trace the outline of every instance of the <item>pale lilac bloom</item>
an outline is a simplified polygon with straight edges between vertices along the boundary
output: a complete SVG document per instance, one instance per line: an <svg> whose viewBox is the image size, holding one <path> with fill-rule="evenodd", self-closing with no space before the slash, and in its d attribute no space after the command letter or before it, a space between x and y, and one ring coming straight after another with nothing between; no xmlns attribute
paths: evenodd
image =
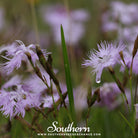
<svg viewBox="0 0 138 138"><path fill-rule="evenodd" d="M83 22L88 20L89 16L87 12L83 10L78 10L72 11L71 10L69 14L64 7L60 5L55 5L57 6L51 6L47 8L42 12L46 13L43 15L44 17L45 22L49 24L52 28L52 29L54 36L55 42L59 44L61 43L60 30L60 25L62 24L64 30L65 38L66 42L69 44L76 44L82 37L85 31Z"/></svg>
<svg viewBox="0 0 138 138"><path fill-rule="evenodd" d="M39 101L42 105L43 103L43 108L50 108L54 106L54 105L53 101L54 102L56 103L60 98L59 94L58 93L55 85L53 84L52 83L53 87L53 97L52 99L52 94L49 93L49 95L46 90L44 92L44 90L39 93L38 92ZM63 93L61 94L64 94L67 90L66 85L62 83L60 83L60 86ZM68 102L68 98L65 99L66 105ZM53 100L54 97L54 101Z"/></svg>
<svg viewBox="0 0 138 138"><path fill-rule="evenodd" d="M47 89L47 87L44 83L36 74L33 74L31 75L24 80L24 85L28 87L30 91L35 92L33 93L38 93L43 91ZM46 79L46 81L49 87L50 87L50 79L49 75L45 72L45 75L43 75L43 79Z"/></svg>
<svg viewBox="0 0 138 138"><path fill-rule="evenodd" d="M33 73L27 77L24 81L24 85L28 87L30 90L31 91L35 93L41 92L47 89L47 87L41 79L34 73ZM54 89L56 89L56 87L52 81L52 80L51 81L50 83L50 76L49 75L44 69L41 65L39 65L39 69L41 73L43 80L45 80L48 86L50 87L51 83L52 82L53 88ZM57 71L58 70L54 70L55 74Z"/></svg>
<svg viewBox="0 0 138 138"><path fill-rule="evenodd" d="M1 53L6 51L6 55L12 55L9 53L15 53L17 48L17 44L15 43L11 43L13 44L4 45L0 46L0 55Z"/></svg>
<svg viewBox="0 0 138 138"><path fill-rule="evenodd" d="M14 69L19 69L21 67L22 61L23 61L27 62L28 60L27 55L26 57L26 52L27 52L31 55L32 61L34 65L34 67L37 60L38 62L38 57L36 53L32 50L35 49L35 45L32 44L26 47L22 41L18 40L16 41L20 44L17 46L13 45L15 44L11 45L11 48L8 44L7 48L7 52L6 56L1 56L4 58L8 60L9 60L9 61L3 64L2 65L3 70L8 74L11 74L9 73L13 72ZM4 51L5 51L5 50L4 46L1 50L1 52Z"/></svg>
<svg viewBox="0 0 138 138"><path fill-rule="evenodd" d="M33 108L31 107L39 108L40 104L38 97L38 96L32 93L26 92L22 87L22 85L17 85L17 89L14 91L12 91L0 90L1 94L0 92L0 111L2 111L4 115L8 117L9 116L10 116L10 120L11 119L17 115L21 114L22 117L26 116L25 115L25 109L28 108Z"/></svg>
<svg viewBox="0 0 138 138"><path fill-rule="evenodd" d="M40 102L43 103L43 108L51 108L52 107L54 103L53 102L52 95L46 95L43 97L42 95L40 98ZM59 98L60 98L58 94L54 94L53 96L54 100L54 102L57 102Z"/></svg>
<svg viewBox="0 0 138 138"><path fill-rule="evenodd" d="M132 24L134 21L138 21L137 19L138 19L137 15L138 9L138 5L136 4L129 4L129 5L118 1L117 2L113 2L111 3L111 7L113 11L112 10L112 15L114 18L115 19L119 19L119 21L122 21L120 22L126 25Z"/></svg>
<svg viewBox="0 0 138 138"><path fill-rule="evenodd" d="M137 54L134 59L133 64L132 70L134 74L135 73L137 76L138 74L138 54Z"/></svg>
<svg viewBox="0 0 138 138"><path fill-rule="evenodd" d="M104 32L113 31L119 30L118 29L119 25L117 25L119 24L111 20L110 19L110 14L108 10L107 12L105 12L102 16L102 23L103 21L102 29Z"/></svg>
<svg viewBox="0 0 138 138"><path fill-rule="evenodd" d="M72 19L78 22L84 22L88 20L90 18L88 13L84 10L83 9L80 9L72 11L70 17L71 15Z"/></svg>
<svg viewBox="0 0 138 138"><path fill-rule="evenodd" d="M13 97L11 97L17 100L16 111L15 113L18 114L22 113L21 114L24 118L25 113L25 109L27 108L31 108L36 107L34 108L39 108L40 104L38 96L34 93L27 92L23 89L22 85L20 86L19 84L17 88L18 91L15 93L13 93Z"/></svg>
<svg viewBox="0 0 138 138"><path fill-rule="evenodd" d="M96 105L103 106L107 107L107 109L112 110L119 106L123 101L122 97L121 96L121 92L116 83L104 83L102 87L100 89L100 102L98 103L96 103Z"/></svg>
<svg viewBox="0 0 138 138"><path fill-rule="evenodd" d="M56 86L53 84L52 83L53 87L53 97L52 99L52 94L46 92L48 91L44 90L46 91L40 91L42 92L38 93L39 101L43 106L43 108L50 108L54 106L54 105L53 101L54 102L56 103L60 98L59 94L58 94ZM62 83L60 83L60 86L63 93L61 94L64 94L67 90L66 85ZM67 105L68 103L68 97L66 97L65 102ZM53 100L54 97L54 101Z"/></svg>
<svg viewBox="0 0 138 138"><path fill-rule="evenodd" d="M63 27L65 36L65 41L69 44L73 45L77 43L81 38L84 32L84 28L83 28L82 24L75 24L73 23L70 25L68 23L64 23L63 25L62 23ZM59 35L60 33L60 27L56 27L55 29L54 27L54 34L55 38L54 36L56 42L59 44L61 43L61 36ZM71 28L68 27L70 26Z"/></svg>
<svg viewBox="0 0 138 138"><path fill-rule="evenodd" d="M115 31L118 30L118 24L110 21L107 22L103 25L102 30L105 32L111 31Z"/></svg>
<svg viewBox="0 0 138 138"><path fill-rule="evenodd" d="M102 18L102 30L105 32L112 31L116 31L117 35L117 40L120 41L126 42L131 45L134 43L134 39L136 38L138 31L138 15L137 17L138 9L138 4L133 3L131 4L127 4L117 1L113 1L115 2L111 2L109 10L103 13Z"/></svg>
<svg viewBox="0 0 138 138"><path fill-rule="evenodd" d="M38 62L38 57L37 54L32 50L34 49L35 51L35 45L33 44L29 44L31 45L25 46L25 45L22 41L18 40L15 40L20 44L19 48L19 52L20 50L25 54L26 52L30 53L34 66L37 60ZM27 55L25 55L25 56L26 56Z"/></svg>
<svg viewBox="0 0 138 138"><path fill-rule="evenodd" d="M124 53L124 57L125 63L128 69L129 68L131 67L132 57L132 52L126 51ZM138 53L136 53L136 54L133 61L132 72L137 75L138 75ZM122 71L124 71L125 67L124 63L122 63L122 65L120 69Z"/></svg>
<svg viewBox="0 0 138 138"><path fill-rule="evenodd" d="M21 77L22 76L16 75L14 76L5 83L3 84L5 85L2 85L1 89L12 87L12 86L17 85L21 83Z"/></svg>
<svg viewBox="0 0 138 138"><path fill-rule="evenodd" d="M80 86L75 89L74 90L74 99L75 109L80 112L88 107L87 102L87 89L81 86Z"/></svg>
<svg viewBox="0 0 138 138"><path fill-rule="evenodd" d="M132 53L134 45L134 42L138 34L138 26L132 26L134 27L124 28L120 29L118 39L120 38L122 41L127 42L127 50L123 52L124 56L124 59L127 66L129 68L131 67L132 57ZM132 71L134 72L132 73L138 74L138 68L137 70L138 64L138 53L137 53L134 58ZM121 71L124 71L125 66L124 64L121 68ZM123 62L122 63L123 65Z"/></svg>
<svg viewBox="0 0 138 138"><path fill-rule="evenodd" d="M99 83L100 83L101 79L101 75L104 68L111 66L113 66L117 63L119 62L120 57L119 52L124 50L125 48L125 46L123 44L119 43L120 44L115 44L104 42L105 43L98 44L98 51L94 50L96 51L91 51L91 52L88 58L90 59L86 60L85 61L83 65L87 67L89 66L93 69L92 71L95 75L96 73L96 82Z"/></svg>
<svg viewBox="0 0 138 138"><path fill-rule="evenodd" d="M44 83L37 75L33 73L33 74L28 77L24 80L24 86L23 84L24 89L36 94L39 100L38 99L39 103L43 104L43 108L49 107L47 108L49 108L53 106L53 102L52 95L50 94L48 94L48 89L46 85ZM40 67L40 69L43 79L46 80L47 83L49 87L50 87L52 83L52 88L54 100L56 103L59 98L60 98L58 94L57 89L55 85L51 79L51 83L50 81L50 77L43 68ZM67 91L66 85L62 83L60 83L60 86L63 93ZM55 73L58 71L54 70Z"/></svg>
<svg viewBox="0 0 138 138"><path fill-rule="evenodd" d="M39 59L36 53L36 46L33 44L29 44L31 45L25 46L25 45L22 41L18 40L16 40L20 45L19 44L19 49L16 50L19 51L21 50L24 54L27 52L31 55L32 61L34 65L35 65L35 64L38 60ZM45 57L48 55L46 54L52 54L49 52L47 53L46 49L41 49L42 52Z"/></svg>
<svg viewBox="0 0 138 138"><path fill-rule="evenodd" d="M49 108L53 106L55 105L53 105L54 103L53 102L52 95L48 95L42 96L41 94L40 98L40 102L42 102L44 104L43 107L49 107ZM55 85L53 85L53 94L54 102L57 102L60 98L59 93L58 95L57 89ZM60 87L63 95L65 92L67 92L67 89L65 84L61 82L60 83ZM64 99L66 104L68 105L68 103L69 105L68 96Z"/></svg>
<svg viewBox="0 0 138 138"><path fill-rule="evenodd" d="M0 90L0 112L1 110L6 117L10 116L10 120L14 115L15 117L14 111L15 103L16 102L10 99L10 93L3 90Z"/></svg>
<svg viewBox="0 0 138 138"><path fill-rule="evenodd" d="M27 58L25 54L20 51L16 53L12 59L9 59L9 61L3 64L1 65L3 65L3 69L6 73L7 74L11 74L9 73L13 72L14 69L19 69L21 65L22 61L27 61Z"/></svg>
<svg viewBox="0 0 138 138"><path fill-rule="evenodd" d="M128 27L120 28L118 34L118 39L120 39L125 42L128 42L129 45L131 46L131 44L133 48L134 42L138 34L138 26L131 26L133 27Z"/></svg>

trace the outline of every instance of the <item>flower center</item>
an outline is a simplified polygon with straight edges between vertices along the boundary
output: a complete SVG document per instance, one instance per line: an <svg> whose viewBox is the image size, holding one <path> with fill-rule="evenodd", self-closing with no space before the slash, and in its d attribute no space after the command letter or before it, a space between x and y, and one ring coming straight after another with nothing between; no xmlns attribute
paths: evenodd
<svg viewBox="0 0 138 138"><path fill-rule="evenodd" d="M105 55L101 57L99 57L99 63L105 63L109 61L111 57L111 55Z"/></svg>

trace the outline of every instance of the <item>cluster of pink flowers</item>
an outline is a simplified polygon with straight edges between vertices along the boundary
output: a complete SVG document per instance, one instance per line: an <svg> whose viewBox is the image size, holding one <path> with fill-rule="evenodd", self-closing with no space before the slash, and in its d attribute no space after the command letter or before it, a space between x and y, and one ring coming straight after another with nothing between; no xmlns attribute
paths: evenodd
<svg viewBox="0 0 138 138"><path fill-rule="evenodd" d="M7 75L11 75L11 73L15 73L14 70L18 70L24 61L28 65L30 65L30 62L28 58L28 54L31 58L32 64L34 71L37 66L41 74L39 78L37 72L33 73L31 72L26 78L21 75L15 75L2 85L0 91L0 112L1 110L5 116L10 116L10 120L17 115L25 116L26 109L31 108L49 108L53 106L53 102L57 102L61 97L57 94L56 86L52 81L49 75L43 67L39 60L39 53L37 56L36 47L33 43L27 46L20 40L16 40L16 43L9 45L5 45L0 47L0 53L2 58L8 62L0 63L0 67L2 74ZM120 2L111 2L111 11L112 12L108 11L103 14L103 32L113 31L117 31L118 36L117 40L121 40L121 43L113 43L104 41L97 45L98 50L91 50L87 58L82 65L86 67L91 67L93 74L96 74L96 82L100 84L103 70L107 68L112 68L117 64L121 65L121 70L124 70L124 66L130 68L132 61L132 53L134 42L138 32L137 27L138 19L136 13L138 6L136 5L127 5ZM52 7L43 8L43 15L46 23L47 23L52 27L52 31L54 36L55 42L59 44L61 43L60 30L60 25L62 24L64 29L65 37L67 44L75 45L82 37L85 31L84 26L84 22L89 19L89 14L85 11L81 9L80 10L68 11L62 5L50 6ZM97 105L106 105L110 109L114 108L122 103L122 99L120 99L121 92L118 86L114 83L104 83L100 90L101 102ZM76 110L80 111L88 106L87 99L87 95L86 91L83 87L79 87L74 90L75 106ZM138 74L138 53L136 53L133 63L133 73ZM43 54L46 58L47 54L46 50L42 50ZM67 91L65 86L63 83L62 89L64 92ZM124 62L120 55L121 51L123 54ZM48 91L52 85L52 94ZM124 46L124 42L128 42ZM66 98L66 102L68 102L68 98ZM124 14L124 13L127 8L127 12Z"/></svg>
<svg viewBox="0 0 138 138"><path fill-rule="evenodd" d="M1 94L0 92L0 111L2 111L4 115L9 116L10 116L10 120L11 119L15 116L21 114L23 118L25 115L25 109L34 107L38 107L40 106L40 102L38 100L38 96L36 94L30 93L24 90L22 85L16 85L15 88L16 86L15 90L10 90L12 91L5 90L5 88L0 90Z"/></svg>
<svg viewBox="0 0 138 138"><path fill-rule="evenodd" d="M125 33L125 29L130 28L134 26L137 27L138 19L137 15L138 9L138 5L136 3L132 4L126 4L122 2L116 1L112 2L111 1L110 8L110 9L103 13L102 19L103 25L102 27L103 31L107 32L110 31L117 31L119 35L120 31L121 31L121 34Z"/></svg>
<svg viewBox="0 0 138 138"><path fill-rule="evenodd" d="M17 75L15 75L2 85L0 91L0 111L2 111L4 115L9 116L10 116L10 120L11 119L17 115L21 115L23 118L25 115L25 110L29 108L44 108L48 107L48 108L52 107L53 103L53 100L51 96L47 92L47 87L42 81L35 73L31 73L30 75L27 75L27 77L23 77L23 74ZM8 61L2 64L1 65L1 70L4 76L5 75L10 75L16 68L16 70L20 68L22 63L22 61L24 61L28 64L29 64L28 59L26 53L29 53L31 57L32 61L34 65L39 64L38 57L35 50L35 45L31 44L32 45L27 46L21 41L17 40L18 44L14 43L10 45L4 46L1 47L0 52L2 57ZM49 76L44 69L40 66L39 66L42 74L43 80L44 78L47 82L47 83L50 88L50 78ZM53 83L53 91L54 89L53 97L55 102L60 98L55 88L55 86ZM43 50L45 57L47 53ZM1 53L5 53L4 57Z"/></svg>
<svg viewBox="0 0 138 138"><path fill-rule="evenodd" d="M113 1L115 2L111 2L110 7L110 9L105 12L104 13L102 17L102 29L103 31L108 33L109 32L115 31L117 34L117 40L125 43L127 48L126 49L124 52L124 58L126 65L130 68L132 56L132 52L134 44L134 42L138 34L138 15L137 17L138 9L138 5L135 3L131 4L127 4L117 1ZM138 53L137 53L134 60L133 67L133 73L138 74L137 68L138 62ZM120 69L123 70L123 67Z"/></svg>

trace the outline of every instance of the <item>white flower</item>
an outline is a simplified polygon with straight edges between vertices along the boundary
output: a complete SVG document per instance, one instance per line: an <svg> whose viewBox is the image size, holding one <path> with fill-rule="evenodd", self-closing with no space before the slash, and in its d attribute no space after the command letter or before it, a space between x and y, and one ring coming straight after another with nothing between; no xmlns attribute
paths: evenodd
<svg viewBox="0 0 138 138"><path fill-rule="evenodd" d="M119 59L120 57L119 52L124 50L125 46L120 43L117 45L118 44L114 44L105 42L98 45L98 51L95 50L93 53L93 51L91 52L88 60L85 60L84 66L89 66L93 69L93 73L97 74L96 75L96 82L99 83L100 83L101 79L101 75L104 68L111 66L114 66L118 61L119 63Z"/></svg>

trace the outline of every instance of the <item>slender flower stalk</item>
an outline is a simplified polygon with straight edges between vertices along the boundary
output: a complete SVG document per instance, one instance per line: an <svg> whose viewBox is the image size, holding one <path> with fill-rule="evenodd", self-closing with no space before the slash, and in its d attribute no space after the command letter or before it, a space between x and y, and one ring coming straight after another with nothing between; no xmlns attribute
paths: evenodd
<svg viewBox="0 0 138 138"><path fill-rule="evenodd" d="M133 49L132 54L132 58L130 70L129 81L131 93L131 122L133 127L134 133L133 137L134 136L135 138L135 111L136 113L134 106L135 101L133 96L132 85L132 75L133 65L134 57L136 56L138 48L138 35L136 39L137 40L135 40Z"/></svg>
<svg viewBox="0 0 138 138"><path fill-rule="evenodd" d="M58 91L59 95L63 101L64 106L65 106L66 109L66 105L64 100L63 100L62 93L59 83L58 79L57 79L55 74L51 68L51 66L46 60L39 46L36 46L36 51L39 58L39 60L42 65L46 71L48 73L55 84Z"/></svg>
<svg viewBox="0 0 138 138"><path fill-rule="evenodd" d="M132 54L132 58L130 70L130 77L132 77L132 72L133 66L134 58L137 52L138 48L138 35L136 39L137 40L135 40L133 49Z"/></svg>
<svg viewBox="0 0 138 138"><path fill-rule="evenodd" d="M60 104L63 104L63 102L60 97L55 103L56 104L52 105L52 107L48 109L49 110L45 113L44 114L43 110L36 108L34 109L39 112L43 115L45 119L47 119L49 114L55 110ZM64 100L65 100L65 99L67 96L67 92L62 95Z"/></svg>
<svg viewBox="0 0 138 138"><path fill-rule="evenodd" d="M43 78L45 77L43 77L40 70L36 64L35 63L35 67L34 65L30 54L28 53L26 53L27 56L34 70L37 75L44 83L49 90L50 88L47 83L46 81L47 80Z"/></svg>
<svg viewBox="0 0 138 138"><path fill-rule="evenodd" d="M115 74L114 69L113 71L112 67L108 67L108 69L116 83L118 87L121 91L125 97L126 102L128 105L128 102L125 92L124 88L122 84L119 80Z"/></svg>
<svg viewBox="0 0 138 138"><path fill-rule="evenodd" d="M18 116L15 116L15 119L19 121L24 125L28 127L28 128L33 130L34 131L38 133L41 133L43 131L40 131L33 126L28 122L22 118Z"/></svg>
<svg viewBox="0 0 138 138"><path fill-rule="evenodd" d="M134 102L136 105L137 96L138 84L138 76L136 76L136 84L135 91L135 95L134 98L135 96Z"/></svg>

